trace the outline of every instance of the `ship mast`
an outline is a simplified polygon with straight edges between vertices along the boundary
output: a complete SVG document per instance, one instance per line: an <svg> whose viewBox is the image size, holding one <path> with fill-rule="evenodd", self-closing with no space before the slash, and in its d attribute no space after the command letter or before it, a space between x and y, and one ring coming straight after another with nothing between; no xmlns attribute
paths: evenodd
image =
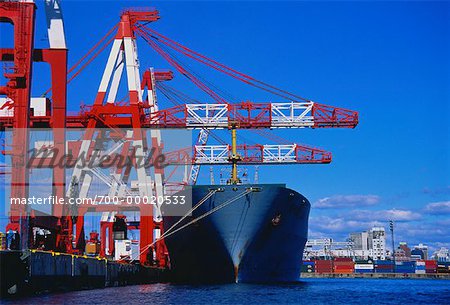
<svg viewBox="0 0 450 305"><path fill-rule="evenodd" d="M237 152L237 123L235 122L230 123L230 124L232 139L231 138L232 151L231 155L228 160L232 163L232 168L231 177L228 182L228 184L238 184L242 181L238 178L238 175L237 164L241 159L240 155Z"/></svg>

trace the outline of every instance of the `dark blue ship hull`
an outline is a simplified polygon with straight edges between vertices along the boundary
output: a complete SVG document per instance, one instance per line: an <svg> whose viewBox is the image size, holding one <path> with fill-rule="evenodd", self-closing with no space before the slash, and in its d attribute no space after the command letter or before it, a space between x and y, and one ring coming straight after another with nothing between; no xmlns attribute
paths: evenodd
<svg viewBox="0 0 450 305"><path fill-rule="evenodd" d="M257 185L216 185L194 186L182 192L189 197L192 196L193 205L199 202L213 189L219 189L196 210L181 223L178 227L238 196L251 188L251 192L206 217L166 238L174 280L181 282L291 282L299 280L303 252L307 237L310 203L305 197L281 184L259 184ZM164 225L166 231L181 217L165 217Z"/></svg>

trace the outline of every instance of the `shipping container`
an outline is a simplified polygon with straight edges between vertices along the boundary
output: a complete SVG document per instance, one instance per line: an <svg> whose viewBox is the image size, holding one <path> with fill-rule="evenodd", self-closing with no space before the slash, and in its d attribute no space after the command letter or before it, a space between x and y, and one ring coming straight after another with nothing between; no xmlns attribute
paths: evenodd
<svg viewBox="0 0 450 305"><path fill-rule="evenodd" d="M417 271L414 269L409 268L407 269L395 269L395 273L399 273L403 274L406 273L414 273Z"/></svg>
<svg viewBox="0 0 450 305"><path fill-rule="evenodd" d="M378 269L374 269L374 272L377 273L393 273L393 269L381 269L383 270Z"/></svg>
<svg viewBox="0 0 450 305"><path fill-rule="evenodd" d="M374 270L372 269L357 269L355 268L354 272L357 273L373 273Z"/></svg>
<svg viewBox="0 0 450 305"><path fill-rule="evenodd" d="M437 269L437 273L450 273L450 264L446 265L448 264L443 264L439 263Z"/></svg>
<svg viewBox="0 0 450 305"><path fill-rule="evenodd" d="M374 268L377 269L392 269L395 267L392 265L374 265Z"/></svg>
<svg viewBox="0 0 450 305"><path fill-rule="evenodd" d="M316 267L326 267L330 266L331 267L333 266L333 262L330 260L316 260L314 263Z"/></svg>
<svg viewBox="0 0 450 305"><path fill-rule="evenodd" d="M354 270L352 269L348 270L334 270L334 273L339 274L353 274L354 272Z"/></svg>
<svg viewBox="0 0 450 305"><path fill-rule="evenodd" d="M375 260L374 264L377 265L392 265L393 263L392 261L388 260Z"/></svg>
<svg viewBox="0 0 450 305"><path fill-rule="evenodd" d="M417 265L415 266L417 269L421 269L425 270L426 268L426 266L424 265Z"/></svg>
<svg viewBox="0 0 450 305"><path fill-rule="evenodd" d="M373 264L373 260L369 259L370 260L356 260L354 261L356 265L357 264Z"/></svg>
<svg viewBox="0 0 450 305"><path fill-rule="evenodd" d="M318 273L332 273L333 271L333 261L329 260L316 260L315 262L314 260L315 272Z"/></svg>
<svg viewBox="0 0 450 305"><path fill-rule="evenodd" d="M416 264L416 262L412 261L397 261L396 260L395 265L400 266L415 266Z"/></svg>
<svg viewBox="0 0 450 305"><path fill-rule="evenodd" d="M315 268L313 266L309 265L303 265L301 268L301 272L304 273L313 273L315 272Z"/></svg>
<svg viewBox="0 0 450 305"><path fill-rule="evenodd" d="M306 273L311 273L315 272L315 268L314 263L313 261L303 261L301 268L301 272Z"/></svg>
<svg viewBox="0 0 450 305"><path fill-rule="evenodd" d="M387 261L390 264L381 263L383 264L378 264L379 261L376 262L378 263L374 265L374 269L375 273L392 273L394 269L394 266L391 261ZM387 262L386 261L382 261L385 262Z"/></svg>
<svg viewBox="0 0 450 305"><path fill-rule="evenodd" d="M437 261L431 260L425 260L425 263L426 269L436 269L437 267Z"/></svg>
<svg viewBox="0 0 450 305"><path fill-rule="evenodd" d="M334 266L332 267L336 270L349 269L354 269L354 268L353 264L352 266Z"/></svg>

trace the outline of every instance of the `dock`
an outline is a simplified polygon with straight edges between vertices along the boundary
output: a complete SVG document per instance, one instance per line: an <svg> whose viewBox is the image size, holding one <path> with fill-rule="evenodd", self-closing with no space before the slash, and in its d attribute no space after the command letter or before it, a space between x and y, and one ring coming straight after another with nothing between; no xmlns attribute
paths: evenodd
<svg viewBox="0 0 450 305"><path fill-rule="evenodd" d="M374 279L433 279L450 280L450 274L438 274L440 273L432 274L426 274L404 273L301 273L301 278L351 278Z"/></svg>
<svg viewBox="0 0 450 305"><path fill-rule="evenodd" d="M139 284L144 284L168 281L168 270L156 267L148 267L138 264L122 263L98 257L93 257L35 250L27 250L25 251L0 251L0 280L1 286L0 297L22 296L45 292L91 289Z"/></svg>

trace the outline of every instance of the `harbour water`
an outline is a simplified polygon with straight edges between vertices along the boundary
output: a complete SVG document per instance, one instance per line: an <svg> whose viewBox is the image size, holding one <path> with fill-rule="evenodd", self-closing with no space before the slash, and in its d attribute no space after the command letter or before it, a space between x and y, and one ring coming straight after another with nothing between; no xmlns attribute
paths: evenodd
<svg viewBox="0 0 450 305"><path fill-rule="evenodd" d="M156 284L120 287L95 290L51 294L6 301L2 300L3 304L142 304L279 304L408 304L450 304L450 280L410 280L406 279L398 280L376 279L303 279L301 282L283 285L263 285L237 284L197 286L165 284Z"/></svg>

